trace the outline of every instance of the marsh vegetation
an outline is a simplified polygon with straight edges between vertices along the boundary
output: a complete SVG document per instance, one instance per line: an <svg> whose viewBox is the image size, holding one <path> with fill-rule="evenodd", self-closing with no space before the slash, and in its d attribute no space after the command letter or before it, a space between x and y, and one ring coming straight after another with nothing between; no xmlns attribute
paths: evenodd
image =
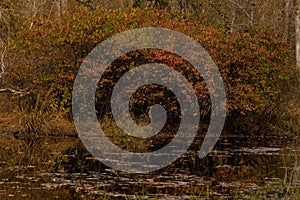
<svg viewBox="0 0 300 200"><path fill-rule="evenodd" d="M299 139L300 115L299 74L295 58L297 36L293 33L295 26L296 1L273 1L272 5L256 1L254 5L249 1L224 1L222 6L216 1L136 1L132 4L122 4L122 9L107 5L98 5L96 1L78 1L74 0L53 2L29 0L22 8L22 1L2 1L0 5L0 186L0 199L300 199L300 156ZM145 49L129 52L116 60L111 64L98 84L95 103L100 124L109 138L119 147L134 152L142 152L153 151L170 142L178 129L180 107L173 93L157 85L149 85L136 92L130 102L134 120L141 125L149 123L148 111L150 106L158 102L165 107L168 113L168 122L158 136L146 141L127 136L116 125L112 117L109 99L113 88L120 77L127 71L139 65L147 63L161 63L169 66L185 76L192 86L197 95L201 113L201 119L197 135L187 153L166 168L147 174L128 174L111 169L95 159L85 148L75 130L72 113L72 89L77 72L85 57L95 46L111 36L126 30L148 26L168 28L184 33L203 45L218 67L226 87L228 111L224 129L220 139L211 153L201 160L197 154L208 128L211 111L211 103L207 87L200 74L196 72L189 62L169 52L157 49Z"/></svg>

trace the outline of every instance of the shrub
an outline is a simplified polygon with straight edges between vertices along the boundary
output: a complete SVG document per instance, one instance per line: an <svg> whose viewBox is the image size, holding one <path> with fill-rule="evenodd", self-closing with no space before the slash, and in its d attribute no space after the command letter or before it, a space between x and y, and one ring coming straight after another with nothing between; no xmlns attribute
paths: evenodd
<svg viewBox="0 0 300 200"><path fill-rule="evenodd" d="M264 132L272 131L274 127L278 127L279 120L285 120L289 114L281 110L286 106L285 102L293 85L289 80L294 78L295 70L288 62L288 48L285 42L274 36L259 31L237 32L220 28L218 29L204 26L194 21L182 21L175 19L165 11L150 11L135 9L125 12L118 10L108 10L100 7L92 11L80 6L71 11L65 13L62 20L56 19L51 20L41 17L37 17L32 29L20 29L14 33L9 45L9 55L8 59L9 70L5 77L5 83L11 87L28 88L31 93L22 98L32 103L22 104L28 111L36 109L37 101L47 102L45 107L37 107L43 113L63 113L71 121L71 95L73 84L77 71L85 57L95 46L107 38L117 33L134 28L151 26L156 27L163 27L176 30L190 36L203 45L219 68L226 87L228 104L228 116L226 126L228 131ZM166 52L154 50L150 51L134 52L128 57L120 58L116 66L130 66L133 62L165 62L174 68L183 65L192 70L191 66L183 60L172 56ZM192 83L197 93L204 95L205 105L209 104L207 89L204 82L199 77L197 81ZM191 81L193 73L186 74ZM209 111L206 111L202 117L209 116ZM114 77L107 77L104 82ZM137 61L136 58L142 58Z"/></svg>

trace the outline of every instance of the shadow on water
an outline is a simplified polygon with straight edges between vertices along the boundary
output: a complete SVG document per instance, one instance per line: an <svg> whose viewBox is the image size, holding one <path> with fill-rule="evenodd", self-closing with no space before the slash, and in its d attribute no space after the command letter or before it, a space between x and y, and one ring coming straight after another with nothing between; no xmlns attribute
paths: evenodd
<svg viewBox="0 0 300 200"><path fill-rule="evenodd" d="M54 172L38 169L34 166L8 166L2 163L0 170L0 199L115 199L187 199L196 198L205 199L254 199L258 196L263 199L281 198L290 195L300 184L298 180L299 168L297 161L300 154L298 149L287 147L291 145L281 143L282 139L275 137L262 138L248 137L236 137L232 136L221 139L216 146L215 150L203 159L199 159L192 147L185 155L169 166L161 170L148 174L139 174L131 175L113 170L93 161L96 167L86 166L79 171L74 169L70 174L65 167L65 172L58 170ZM70 158L74 157L74 151L68 151ZM85 157L86 161L92 157ZM64 164L70 166L70 162ZM86 165L92 164L87 161Z"/></svg>

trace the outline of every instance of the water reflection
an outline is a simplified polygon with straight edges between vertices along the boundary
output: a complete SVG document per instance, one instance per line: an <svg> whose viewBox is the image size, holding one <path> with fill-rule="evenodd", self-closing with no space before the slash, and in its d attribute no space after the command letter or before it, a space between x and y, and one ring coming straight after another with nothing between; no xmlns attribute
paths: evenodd
<svg viewBox="0 0 300 200"><path fill-rule="evenodd" d="M281 144L272 146L269 139L269 145L259 146L250 146L243 143L243 147L237 147L233 143L242 143L229 138L223 138L218 144L215 151L211 152L205 159L199 159L195 151L191 150L184 156L168 167L159 171L149 174L143 174L130 175L107 168L102 168L98 171L89 171L82 173L49 172L41 170L37 170L34 166L21 166L9 167L2 164L0 170L0 199L103 199L107 198L128 199L145 199L149 198L166 199L175 199L208 198L214 197L223 199L244 198L249 198L254 192L264 198L276 198L281 196L288 195L287 187L292 186L300 186L300 181L291 178L292 172L296 173L295 161L299 151L293 148L282 148Z"/></svg>

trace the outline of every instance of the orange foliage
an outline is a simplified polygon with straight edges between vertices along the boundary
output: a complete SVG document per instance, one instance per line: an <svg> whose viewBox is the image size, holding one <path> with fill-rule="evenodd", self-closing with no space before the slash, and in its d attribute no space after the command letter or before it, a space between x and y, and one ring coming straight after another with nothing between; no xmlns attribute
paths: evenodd
<svg viewBox="0 0 300 200"><path fill-rule="evenodd" d="M150 11L135 9L125 12L118 10L107 10L101 7L94 11L90 11L83 7L77 7L71 12L64 13L63 20L50 20L43 18L37 18L33 29L20 29L10 41L9 60L10 71L6 75L6 84L20 88L29 88L33 97L39 94L45 100L49 101L49 110L54 112L62 110L70 114L72 87L77 71L85 57L100 42L113 35L126 30L141 27L162 27L172 29L183 33L193 38L205 47L219 68L226 87L228 103L228 116L232 123L236 118L244 115L255 114L260 117L263 112L271 112L278 103L278 99L284 92L286 86L285 82L290 78L294 70L288 63L287 45L276 37L259 32L236 32L228 30L206 27L196 22L175 20L169 13L162 11ZM180 71L179 66L185 66L190 70L191 74L184 74L192 84L200 99L205 99L209 104L209 98L205 84L200 77L195 76L194 69L186 61L167 52L155 50L134 52L119 59L116 65L129 67L132 63L142 64L146 62L162 62ZM108 77L104 81L102 87L108 87L106 83L117 78ZM163 94L160 90L156 90L158 96ZM114 75L108 71L107 75Z"/></svg>

